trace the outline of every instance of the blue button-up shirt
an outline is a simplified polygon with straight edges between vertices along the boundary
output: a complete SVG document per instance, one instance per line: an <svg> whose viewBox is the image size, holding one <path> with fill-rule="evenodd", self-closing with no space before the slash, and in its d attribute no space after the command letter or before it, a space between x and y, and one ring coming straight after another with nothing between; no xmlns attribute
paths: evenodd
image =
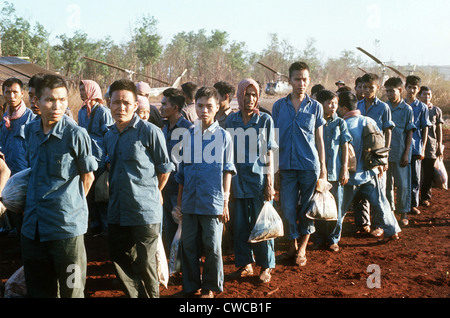
<svg viewBox="0 0 450 318"><path fill-rule="evenodd" d="M414 122L416 129L413 134L412 145L412 155L421 155L423 149L422 130L426 127L431 127L432 125L429 119L429 111L427 105L421 102L416 98L415 101L409 105L412 107L414 118Z"/></svg>
<svg viewBox="0 0 450 318"><path fill-rule="evenodd" d="M259 197L263 191L265 183L265 168L267 165L266 151L272 151L278 148L274 135L274 127L272 118L267 113L254 114L248 123L244 124L241 112L240 112L230 114L226 121L226 128L233 138L234 158L234 162L237 172L232 179L233 196L236 198L252 198Z"/></svg>
<svg viewBox="0 0 450 318"><path fill-rule="evenodd" d="M80 126L88 130L88 133L92 140L92 153L96 158L99 164L99 167L103 167L104 165L106 155L105 150L104 142L103 138L106 133L108 129L114 122L109 108L106 107L97 103L92 109L90 118L88 118L87 113L87 106L83 106L78 113L78 122ZM93 120L90 132L89 130L90 120ZM95 114L93 113L95 108Z"/></svg>
<svg viewBox="0 0 450 318"><path fill-rule="evenodd" d="M175 152L178 150L176 149L173 151L176 153L172 153L173 148L180 143L182 137L186 130L193 126L193 124L182 116L177 122L171 130L169 127L169 122L165 120L164 126L162 130L166 141L167 149L170 159L174 163L176 170L171 172L167 183L163 191L169 194L177 194L179 186L175 179L175 175L178 168L179 160L177 160L179 154Z"/></svg>
<svg viewBox="0 0 450 318"><path fill-rule="evenodd" d="M49 134L45 136L40 119L32 122L26 126L25 132L27 144L27 158L30 164L31 172L26 200L22 230L22 234L30 239L35 239L38 232L40 241L50 241L64 239L81 235L87 232L88 220L88 209L82 181L80 175L95 171L97 167L97 162L91 152L91 141L85 129L80 127L65 114L61 120L57 122Z"/></svg>
<svg viewBox="0 0 450 318"><path fill-rule="evenodd" d="M161 129L149 122L141 120L138 115L134 114L132 119L126 128L120 133L115 124L104 136L106 150L111 164L110 169L110 194L108 212L108 222L112 224L118 224L122 226L130 226L161 223L162 217L162 207L160 203L160 194L157 174L170 173L175 167L170 161L167 151L166 144Z"/></svg>
<svg viewBox="0 0 450 318"><path fill-rule="evenodd" d="M403 99L398 105L394 108L390 102L387 103L391 109L392 119L395 123L395 127L392 131L391 139L391 143L389 155L389 162L400 162L406 147L406 139L407 133L411 130L415 130L413 110ZM409 163L412 156L412 143L409 152Z"/></svg>
<svg viewBox="0 0 450 318"><path fill-rule="evenodd" d="M223 189L223 177L225 173L235 174L236 170L233 161L233 148L231 136L227 131L220 127L216 120L211 126L202 133L201 123L194 126L183 136L182 147L183 159L179 165L179 169L175 177L178 183L183 185L182 202L182 212L187 214L210 215L215 216L222 215L224 206Z"/></svg>
<svg viewBox="0 0 450 318"><path fill-rule="evenodd" d="M349 132L347 126L346 122L341 118L334 114L330 119L326 120L323 136L324 140L327 174L328 181L338 181L342 164L342 146L346 143L351 141L352 137Z"/></svg>
<svg viewBox="0 0 450 318"><path fill-rule="evenodd" d="M6 114L3 116L3 120L0 124L0 150L5 156L5 161L8 167L11 171L11 176L29 167L29 163L26 159L26 148L25 129L25 125L37 118L29 108L26 108L25 112L21 117L10 122L10 129L7 129L4 118Z"/></svg>
<svg viewBox="0 0 450 318"><path fill-rule="evenodd" d="M306 95L300 106L296 113L289 94L288 96L278 100L273 104L272 115L274 122L274 127L278 129L279 151L279 168L283 170L320 170L320 166L317 149L315 143L315 130L325 124L325 120L323 117L323 108L321 104L313 99Z"/></svg>
<svg viewBox="0 0 450 318"><path fill-rule="evenodd" d="M384 129L390 129L394 128L395 124L392 120L391 112L389 106L376 97L372 105L366 110L366 100L364 99L360 100L357 105L357 109L361 110L361 115L370 117L375 121L380 131L384 133Z"/></svg>
<svg viewBox="0 0 450 318"><path fill-rule="evenodd" d="M370 170L364 170L363 151L363 130L369 121L378 129L378 127L372 118L364 116L358 115L345 119L349 132L352 137L351 143L354 149L357 162L356 172L350 172L349 177L348 185L352 185L355 186L363 184L369 181L374 176L379 173L376 167Z"/></svg>

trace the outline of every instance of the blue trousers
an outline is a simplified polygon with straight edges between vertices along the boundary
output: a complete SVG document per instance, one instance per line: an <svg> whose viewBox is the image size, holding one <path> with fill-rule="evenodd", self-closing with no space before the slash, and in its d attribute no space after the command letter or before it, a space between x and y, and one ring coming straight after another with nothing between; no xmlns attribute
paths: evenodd
<svg viewBox="0 0 450 318"><path fill-rule="evenodd" d="M224 279L222 252L222 241L223 225L218 216L200 215L183 213L182 229L180 243L183 291L186 293L197 291L199 289L208 290L216 292L222 292ZM201 269L200 256L203 252L205 259L202 272ZM202 251L198 250L202 247Z"/></svg>
<svg viewBox="0 0 450 318"><path fill-rule="evenodd" d="M418 159L418 157L414 155L413 154L411 161L411 207L418 207L419 203L419 197L421 178L421 164L422 160Z"/></svg>
<svg viewBox="0 0 450 318"><path fill-rule="evenodd" d="M342 211L346 211L349 209L356 194L361 193L368 200L371 205L374 223L378 225L383 229L386 236L391 236L401 231L401 230L396 219L384 192L382 189L381 182L376 174L367 182L363 184L354 186L350 185L344 186L344 191Z"/></svg>
<svg viewBox="0 0 450 318"><path fill-rule="evenodd" d="M411 208L411 168L410 164L402 168L398 162L389 162L389 167L387 171L386 188L386 196L390 204L392 210L394 210L398 213L406 213L410 212ZM394 187L396 187L396 204L394 201Z"/></svg>
<svg viewBox="0 0 450 318"><path fill-rule="evenodd" d="M235 265L239 267L255 262L257 266L261 266L262 269L271 268L275 268L275 262L274 241L273 239L255 243L249 243L248 239L263 206L264 202L263 195L257 198L235 199L234 206L235 206L234 215L234 243Z"/></svg>
<svg viewBox="0 0 450 318"><path fill-rule="evenodd" d="M167 193L163 191L163 209L162 236L164 245L167 251L169 251L176 232L178 228L178 224L174 220L172 216L172 212L173 208L177 205L177 194Z"/></svg>
<svg viewBox="0 0 450 318"><path fill-rule="evenodd" d="M318 178L320 172L313 170L280 170L280 195L281 209L284 221L285 235L289 240L297 239L301 235L306 235L314 233L315 229L313 220L306 217L306 213L312 197L314 193ZM300 197L300 206L298 203Z"/></svg>

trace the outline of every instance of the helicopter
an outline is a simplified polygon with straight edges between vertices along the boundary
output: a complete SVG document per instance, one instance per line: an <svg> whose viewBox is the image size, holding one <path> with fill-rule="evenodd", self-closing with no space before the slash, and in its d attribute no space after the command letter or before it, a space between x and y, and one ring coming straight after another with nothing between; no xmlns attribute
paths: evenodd
<svg viewBox="0 0 450 318"><path fill-rule="evenodd" d="M388 65L377 58L376 57L360 47L356 48L363 53L368 56L378 64L380 64L382 68L381 85L385 84L384 83L388 78L386 68L388 68L398 75L403 79L407 78L406 77L403 73L393 67ZM366 71L360 68L359 69L364 72L367 73Z"/></svg>
<svg viewBox="0 0 450 318"><path fill-rule="evenodd" d="M289 77L285 75L280 73L272 68L259 61L257 63L268 69L278 76L278 78L276 82L272 81L268 82L265 89L265 93L268 95L284 95L289 94L292 90L292 86L286 81L281 79L284 78L289 79Z"/></svg>
<svg viewBox="0 0 450 318"><path fill-rule="evenodd" d="M163 93L163 91L169 88L179 88L181 83L181 78L186 74L187 70L187 69L184 70L181 75L177 77L173 84L171 84L167 82L153 77L138 73L134 72L134 71L123 68L104 62L87 57L83 57L84 59L111 67L124 72L128 74L128 78L132 81L134 75L140 76L152 79L160 82L167 85L168 86L162 87L151 88L150 92L149 97L156 97Z"/></svg>

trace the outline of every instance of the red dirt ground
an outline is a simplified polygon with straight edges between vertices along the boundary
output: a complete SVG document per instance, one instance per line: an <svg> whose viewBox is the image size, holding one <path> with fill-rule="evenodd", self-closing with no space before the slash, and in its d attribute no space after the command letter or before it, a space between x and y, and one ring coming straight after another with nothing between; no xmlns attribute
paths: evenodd
<svg viewBox="0 0 450 318"><path fill-rule="evenodd" d="M223 293L216 295L217 298L265 298L435 298L446 298L450 296L449 281L450 198L449 192L441 189L433 189L432 205L428 207L421 207L422 214L410 217L410 225L404 228L400 234L400 240L381 245L377 243L375 238L354 235L353 215L350 211L345 218L340 252L332 252L325 250L307 251L307 266L300 268L295 265L284 262L277 263L270 283L264 284L258 283L257 276L235 280L226 278ZM113 281L115 277L112 265L109 260L106 238L94 238L87 236L86 243L88 258L88 272L86 287L86 298L124 298L124 293L114 287ZM14 238L0 237L0 281L3 285L7 280L21 265L20 257L9 257L4 251L15 245ZM161 286L161 298L180 298L182 288L180 276L171 277L168 288ZM381 288L369 288L366 281L370 274L367 269L370 264L379 265L381 272ZM450 130L444 130L444 142L446 146L444 156L447 169L450 173ZM232 253L224 256L224 270L226 275L236 270ZM276 240L276 256L287 250L286 241L282 238Z"/></svg>

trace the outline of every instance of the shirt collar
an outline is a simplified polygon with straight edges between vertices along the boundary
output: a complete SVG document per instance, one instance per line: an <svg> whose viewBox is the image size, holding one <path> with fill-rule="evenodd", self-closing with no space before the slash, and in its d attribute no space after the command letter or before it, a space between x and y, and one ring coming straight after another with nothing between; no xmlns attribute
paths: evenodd
<svg viewBox="0 0 450 318"><path fill-rule="evenodd" d="M219 124L217 120L215 120L213 124L206 129L203 134L214 134L215 131L219 128ZM202 133L201 126L202 124L200 120L199 123L200 124L195 125L194 128L194 134L200 134Z"/></svg>
<svg viewBox="0 0 450 318"><path fill-rule="evenodd" d="M119 131L116 125L114 123L114 127L113 130L117 132L115 133L119 133L119 134L124 132L131 128L136 128L136 127L140 120L140 117L135 113L134 113L132 118L128 124L123 130L124 131L120 132Z"/></svg>
<svg viewBox="0 0 450 318"><path fill-rule="evenodd" d="M66 115L63 115L61 119L55 124L48 134L48 136L52 135L60 139L62 139L64 133L64 129L66 126ZM38 120L39 124L34 125L34 132L37 133L42 132L44 135L42 123L42 119L40 117Z"/></svg>
<svg viewBox="0 0 450 318"><path fill-rule="evenodd" d="M260 115L259 115L255 113L254 112L250 120L247 124L256 124L258 123L260 119ZM238 122L243 124L242 112L240 111L238 111L236 116L234 116L233 121L234 122Z"/></svg>

